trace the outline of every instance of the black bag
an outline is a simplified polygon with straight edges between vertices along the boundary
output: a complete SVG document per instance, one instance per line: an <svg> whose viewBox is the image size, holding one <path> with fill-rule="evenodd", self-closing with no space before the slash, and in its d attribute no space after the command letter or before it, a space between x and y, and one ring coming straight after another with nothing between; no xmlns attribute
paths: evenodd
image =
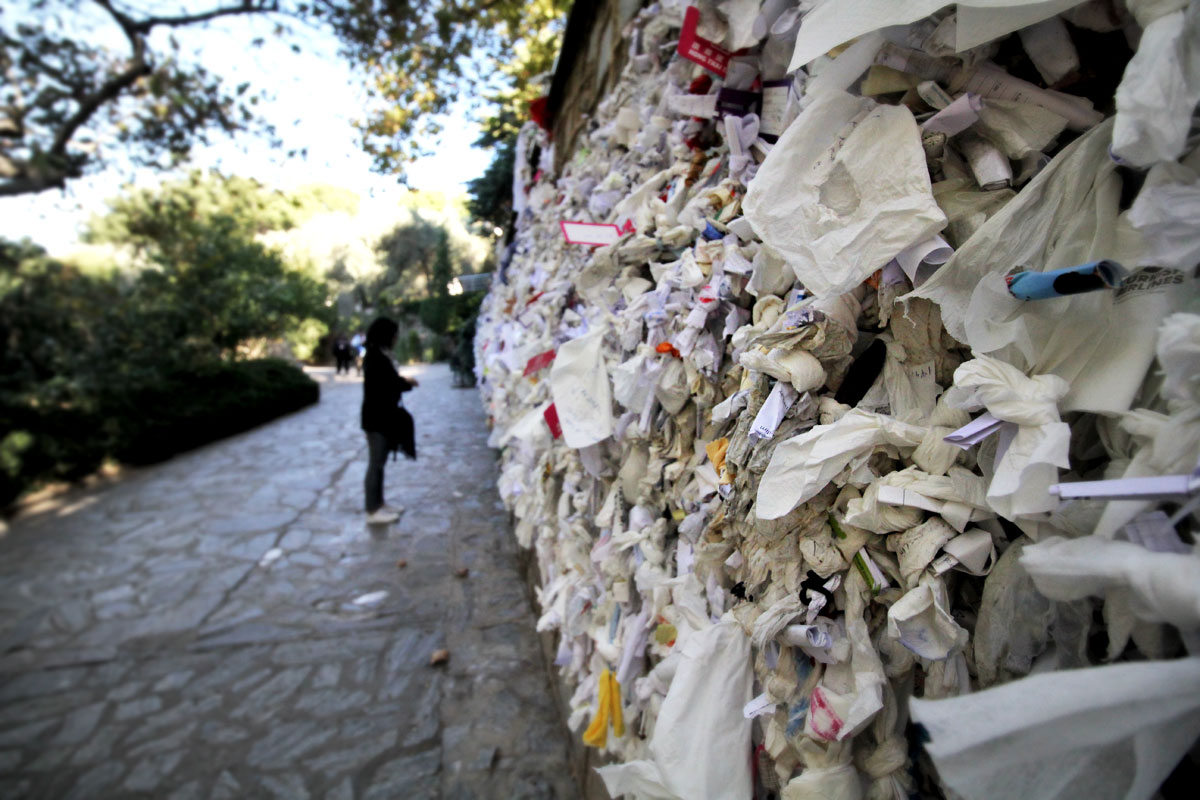
<svg viewBox="0 0 1200 800"><path fill-rule="evenodd" d="M388 446L393 455L395 461L395 451L401 451L411 460L416 460L415 430L413 418L403 406L396 406L387 432Z"/></svg>

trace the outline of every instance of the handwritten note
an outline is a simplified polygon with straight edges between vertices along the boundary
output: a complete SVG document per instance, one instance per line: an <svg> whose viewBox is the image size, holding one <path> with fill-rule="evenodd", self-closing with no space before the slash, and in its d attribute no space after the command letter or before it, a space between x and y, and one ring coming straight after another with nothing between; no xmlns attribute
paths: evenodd
<svg viewBox="0 0 1200 800"><path fill-rule="evenodd" d="M613 431L611 388L602 352L603 329L599 329L564 344L559 349L550 373L551 391L566 445L577 449L586 447L608 438Z"/></svg>

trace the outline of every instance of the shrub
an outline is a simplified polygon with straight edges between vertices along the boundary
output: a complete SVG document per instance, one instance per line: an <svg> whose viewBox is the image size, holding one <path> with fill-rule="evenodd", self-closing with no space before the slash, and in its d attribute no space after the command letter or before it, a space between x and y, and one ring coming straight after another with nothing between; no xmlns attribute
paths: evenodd
<svg viewBox="0 0 1200 800"><path fill-rule="evenodd" d="M317 402L319 398L319 386L298 368L279 358L240 362L210 362L193 370L168 372L162 380L134 387L122 397L117 416L117 440L113 456L128 463L143 464L162 460L176 453L244 431Z"/></svg>
<svg viewBox="0 0 1200 800"><path fill-rule="evenodd" d="M407 335L407 340L406 349L408 361L419 361L423 358L422 342L419 333L415 330L410 329Z"/></svg>
<svg viewBox="0 0 1200 800"><path fill-rule="evenodd" d="M48 481L77 479L94 471L107 457L133 464L147 464L251 428L319 401L319 386L295 366L278 358L248 361L208 361L188 369L176 366L156 376L105 388L92 408L61 405L0 402L0 428L9 432L0 442L0 506L9 504L23 492Z"/></svg>

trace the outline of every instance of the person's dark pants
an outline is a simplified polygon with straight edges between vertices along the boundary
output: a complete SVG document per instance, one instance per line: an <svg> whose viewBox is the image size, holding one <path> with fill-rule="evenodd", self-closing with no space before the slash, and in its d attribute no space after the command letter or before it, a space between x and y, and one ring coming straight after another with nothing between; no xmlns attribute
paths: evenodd
<svg viewBox="0 0 1200 800"><path fill-rule="evenodd" d="M384 469L388 453L387 439L384 434L376 432L367 432L369 459L364 483L365 491L365 507L367 512L371 513L379 509L384 503L383 491L384 481Z"/></svg>

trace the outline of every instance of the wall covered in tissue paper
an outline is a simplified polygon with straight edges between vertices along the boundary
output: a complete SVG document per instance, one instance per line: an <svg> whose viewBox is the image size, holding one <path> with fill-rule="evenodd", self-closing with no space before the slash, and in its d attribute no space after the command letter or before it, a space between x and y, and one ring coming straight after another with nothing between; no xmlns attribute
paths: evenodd
<svg viewBox="0 0 1200 800"><path fill-rule="evenodd" d="M1077 797L1149 797L1200 732L1167 713L1128 724L1127 704L1158 708L1165 690L1192 691L1200 661L1186 657L1146 686L1123 687L1120 702L1079 696L1078 707L1011 708L1002 725L970 713L1002 686L1030 680L1030 693L1059 691L1040 674L1079 669L1103 686L1110 661L1165 661L1199 654L1200 574L1193 539L1200 453L1200 321L1194 258L1181 258L1200 221L1179 211L1200 202L1200 150L1195 139L1164 149L1155 130L1187 128L1195 105L1190 29L1197 3L972 2L912 9L891 21L881 0L818 3L783 0L661 0L621 24L620 74L587 117L575 107L570 136L526 124L518 150L541 163L518 163L515 244L483 304L476 341L478 377L501 458L500 488L521 545L536 554L541 630L557 637L556 666L572 691L569 726L612 762L598 773L615 797L734 798ZM989 736L1032 736L1051 728L1072 764L1123 764L1131 779L1098 781L1091 766L1065 782L995 781L997 772L1049 775L1045 751L1008 744L1004 769L985 763ZM1041 279L1036 299L1009 289L1013 274L1056 272ZM1183 61L1148 57L1137 44L1165 37ZM579 87L591 77L586 57L555 84ZM1083 734L1117 715L1125 721L1110 740ZM562 222L598 237L603 246L567 242ZM925 749L909 714L919 709L935 738ZM1144 743L1183 742L1148 759ZM1141 33L1170 13L1181 25ZM1113 261L1112 271L1066 268Z"/></svg>

